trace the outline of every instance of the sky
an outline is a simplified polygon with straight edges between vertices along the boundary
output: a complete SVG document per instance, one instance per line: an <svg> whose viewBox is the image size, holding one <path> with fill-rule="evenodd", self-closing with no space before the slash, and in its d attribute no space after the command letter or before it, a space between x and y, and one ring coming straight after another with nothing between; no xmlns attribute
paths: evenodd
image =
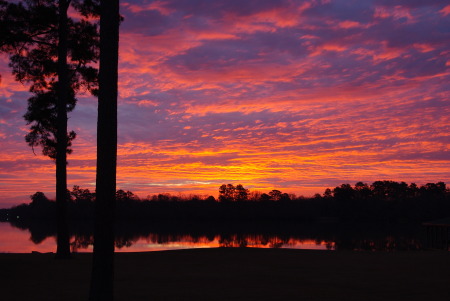
<svg viewBox="0 0 450 301"><path fill-rule="evenodd" d="M450 8L448 0L177 0L158 1L121 0L121 14L125 17L120 29L118 188L132 191L142 198L156 193L217 195L220 184L241 184L252 191L268 192L273 189L309 196L341 184L382 180L413 182L422 185L429 182L450 182ZM31 194L41 191L54 198L54 163L36 150L36 156L23 140L29 128L23 118L29 86L15 82L8 67L8 57L3 55L0 60L0 208L27 202ZM96 99L84 93L69 118L69 129L78 132L68 164L68 187L76 185L95 190Z"/></svg>

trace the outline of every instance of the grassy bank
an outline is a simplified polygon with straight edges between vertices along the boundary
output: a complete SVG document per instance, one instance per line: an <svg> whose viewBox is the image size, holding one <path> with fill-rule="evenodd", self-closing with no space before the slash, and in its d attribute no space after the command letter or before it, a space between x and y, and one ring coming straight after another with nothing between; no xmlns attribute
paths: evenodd
<svg viewBox="0 0 450 301"><path fill-rule="evenodd" d="M359 300L450 300L450 253L438 251L397 252L389 253L382 252L318 251L278 249L235 249L221 248L139 253L116 253L116 301L133 300ZM91 254L76 254L73 259L65 261L54 260L52 254L0 254L0 295L2 300L78 300L87 300L90 275Z"/></svg>

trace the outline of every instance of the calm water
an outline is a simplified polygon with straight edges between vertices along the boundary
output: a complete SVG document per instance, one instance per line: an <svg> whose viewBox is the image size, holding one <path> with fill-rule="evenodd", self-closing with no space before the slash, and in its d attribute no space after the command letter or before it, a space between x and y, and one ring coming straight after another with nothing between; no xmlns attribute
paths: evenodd
<svg viewBox="0 0 450 301"><path fill-rule="evenodd" d="M258 225L252 228L242 224L216 228L203 225L196 227L148 227L140 224L135 226L120 227L116 240L116 252L131 252L169 250L193 248L232 247L285 248L327 250L360 250L383 251L408 250L420 250L424 248L424 239L421 227L381 227L377 225L365 226L343 225L329 225L325 227L313 225ZM0 223L0 252L29 253L33 251L42 252L54 252L56 248L54 232L44 225L40 227L33 227L31 231L27 229L20 229L8 223ZM83 229L75 232L71 239L72 251L83 252L91 252L93 239L90 231Z"/></svg>
<svg viewBox="0 0 450 301"><path fill-rule="evenodd" d="M254 235L215 235L214 237L183 235L177 235L157 234L151 233L146 237L142 237L124 240L119 238L116 243L116 252L128 252L151 251L197 248L232 247L285 248L331 250L334 248L333 242L280 238L276 236ZM0 252L23 253L29 253L33 251L42 252L54 252L56 249L56 241L54 236L44 238L42 241L34 242L29 231L17 228L8 223L0 223ZM83 236L75 235L71 237L72 251L85 252L92 252L92 236Z"/></svg>

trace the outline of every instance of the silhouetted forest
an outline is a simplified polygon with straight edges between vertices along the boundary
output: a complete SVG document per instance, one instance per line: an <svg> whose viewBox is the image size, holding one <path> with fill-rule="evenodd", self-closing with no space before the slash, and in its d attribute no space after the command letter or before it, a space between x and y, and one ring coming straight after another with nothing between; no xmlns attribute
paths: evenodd
<svg viewBox="0 0 450 301"><path fill-rule="evenodd" d="M212 196L179 196L167 194L151 195L142 200L130 191L118 190L116 194L116 216L119 221L135 220L144 222L173 221L195 221L199 222L218 221L258 221L265 222L272 221L295 222L365 222L369 221L394 223L399 222L420 222L447 217L450 210L450 191L443 182L429 183L420 187L413 183L389 181L376 181L370 185L360 182L353 185L343 184L332 189L326 189L322 195L318 194L311 198L284 193L279 190L273 190L268 193L252 192L239 184L235 186L231 184L220 186L218 199ZM51 221L55 219L55 202L49 199L41 192L37 192L31 196L31 203L0 210L0 220L23 224L31 220L42 220ZM68 213L71 220L93 220L95 193L75 185L68 193Z"/></svg>

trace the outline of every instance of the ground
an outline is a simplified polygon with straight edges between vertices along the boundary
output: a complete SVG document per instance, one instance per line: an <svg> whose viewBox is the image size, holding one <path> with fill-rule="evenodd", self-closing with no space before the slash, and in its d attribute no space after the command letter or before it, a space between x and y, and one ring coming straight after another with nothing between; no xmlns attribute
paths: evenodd
<svg viewBox="0 0 450 301"><path fill-rule="evenodd" d="M116 276L115 289L116 301L135 300L343 300L365 300L418 300L422 301L441 300L450 300L450 253L442 251L368 252L293 250L283 249L220 248L138 253L116 253ZM55 260L53 254L0 254L0 300L65 300L87 300L89 285L92 254L75 254L71 260Z"/></svg>

